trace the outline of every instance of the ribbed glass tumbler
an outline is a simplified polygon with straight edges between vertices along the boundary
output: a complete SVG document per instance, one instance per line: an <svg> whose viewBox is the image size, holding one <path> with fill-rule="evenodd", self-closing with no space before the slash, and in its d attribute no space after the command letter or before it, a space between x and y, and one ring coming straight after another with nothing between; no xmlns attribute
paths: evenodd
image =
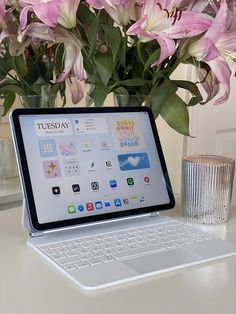
<svg viewBox="0 0 236 314"><path fill-rule="evenodd" d="M182 206L185 217L192 222L207 224L216 224L225 222L229 219L231 198L232 192L234 174L235 162L233 159L221 156L209 155L194 155L183 158L182 163Z"/></svg>

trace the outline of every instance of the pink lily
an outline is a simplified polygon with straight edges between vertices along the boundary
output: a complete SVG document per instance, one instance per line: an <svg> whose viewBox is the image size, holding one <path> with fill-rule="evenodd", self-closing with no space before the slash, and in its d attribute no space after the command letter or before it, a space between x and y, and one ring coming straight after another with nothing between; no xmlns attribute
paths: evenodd
<svg viewBox="0 0 236 314"><path fill-rule="evenodd" d="M225 0L221 0L221 4L214 21L209 29L203 37L198 41L194 43L189 47L189 51L190 55L194 56L198 61L202 61L206 63L210 66L211 70L216 77L219 83L221 84L225 91L224 95L219 98L215 101L215 104L219 104L224 102L228 99L230 92L230 81L231 71L228 64L226 60L235 58L236 54L236 28L231 22L231 18L229 9Z"/></svg>
<svg viewBox="0 0 236 314"><path fill-rule="evenodd" d="M159 44L161 48L160 58L154 64L160 64L167 58L174 54L176 48L175 39L178 39L192 37L200 34L206 31L210 26L212 22L212 18L206 14L188 11L177 10L182 0L156 0L152 1L146 0L142 9L141 18L128 29L127 34L130 35L138 35L142 42L147 42L155 39Z"/></svg>
<svg viewBox="0 0 236 314"><path fill-rule="evenodd" d="M4 0L0 0L0 27L3 27L4 23L5 25L4 20L6 14L5 3L5 2Z"/></svg>
<svg viewBox="0 0 236 314"><path fill-rule="evenodd" d="M137 1L131 0L108 0L90 1L92 0L88 1L91 3L95 3L95 1L98 5L102 6L115 22L119 25L124 26L128 25L129 21L134 9L135 3Z"/></svg>
<svg viewBox="0 0 236 314"><path fill-rule="evenodd" d="M76 17L77 11L80 1L81 0L64 0L64 1L60 6L60 11L58 19L58 23L63 26L69 29L75 28L76 26Z"/></svg>
<svg viewBox="0 0 236 314"><path fill-rule="evenodd" d="M92 7L96 9L102 9L103 7L100 0L86 0L87 3Z"/></svg>
<svg viewBox="0 0 236 314"><path fill-rule="evenodd" d="M70 89L71 95L71 99L74 104L77 104L83 98L84 94L85 85L85 81L78 80L76 77L70 77L67 79L67 83Z"/></svg>
<svg viewBox="0 0 236 314"><path fill-rule="evenodd" d="M49 26L50 27L55 27L57 23L58 18L60 11L60 6L63 2L65 0L19 0L20 4L24 8L21 10L20 17L20 29L22 30L26 27L27 23L28 12L33 11L38 18L40 20L45 24Z"/></svg>
<svg viewBox="0 0 236 314"><path fill-rule="evenodd" d="M83 59L81 51L82 47L81 43L80 42L76 36L71 32L66 29L59 26L54 29L54 31L55 41L59 43L64 43L65 48L64 63L64 67L63 71L59 77L55 80L52 82L60 82L65 81L65 80L71 73L76 76L77 79L81 81L85 81L87 79L87 75L84 69L83 64Z"/></svg>

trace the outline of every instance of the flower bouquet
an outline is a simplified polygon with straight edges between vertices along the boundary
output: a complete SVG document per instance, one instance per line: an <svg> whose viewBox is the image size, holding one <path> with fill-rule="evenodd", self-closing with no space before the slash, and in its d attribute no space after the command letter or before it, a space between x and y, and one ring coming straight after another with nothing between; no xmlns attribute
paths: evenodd
<svg viewBox="0 0 236 314"><path fill-rule="evenodd" d="M53 92L60 92L64 98L64 82L70 88L73 103L78 103L84 96L85 83L89 83L89 90L86 96L87 105L102 106L109 92L124 96L118 105L147 105L152 109L155 116L161 115L169 125L184 135L189 135L189 124L188 107L198 104L205 104L214 98L214 103L219 104L227 101L230 91L231 64L235 63L236 51L236 1L216 0L203 1L174 0L33 0L0 0L0 93L4 98L4 106L8 109L13 102L14 93L22 93L25 88L31 93L42 91L42 82ZM193 81L173 79L172 74L182 63L191 65L196 69L197 79ZM185 89L190 95L188 102L179 96L179 89ZM130 94L136 96L134 103L128 102ZM38 73L33 74L39 63L43 64ZM218 92L223 93L217 98Z"/></svg>

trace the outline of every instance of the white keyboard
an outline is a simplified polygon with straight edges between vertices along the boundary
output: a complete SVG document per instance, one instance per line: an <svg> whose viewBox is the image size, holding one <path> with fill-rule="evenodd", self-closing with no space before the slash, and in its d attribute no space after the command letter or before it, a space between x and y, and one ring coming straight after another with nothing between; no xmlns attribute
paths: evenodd
<svg viewBox="0 0 236 314"><path fill-rule="evenodd" d="M213 238L212 236L208 234L177 221L171 221L153 225L125 230L78 238L39 246L38 249L42 251L47 256L66 270L69 271L84 267L89 267L101 263L107 263L115 260L119 260L151 253L161 251L171 250L180 247L184 247L194 243L209 240Z"/></svg>

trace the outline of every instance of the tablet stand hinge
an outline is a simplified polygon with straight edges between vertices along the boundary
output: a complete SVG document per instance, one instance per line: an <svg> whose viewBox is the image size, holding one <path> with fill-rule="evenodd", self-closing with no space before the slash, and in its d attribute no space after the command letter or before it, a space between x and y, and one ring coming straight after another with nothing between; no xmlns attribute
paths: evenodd
<svg viewBox="0 0 236 314"><path fill-rule="evenodd" d="M42 232L30 232L29 235L31 238L40 237L44 235L44 233Z"/></svg>
<svg viewBox="0 0 236 314"><path fill-rule="evenodd" d="M158 211L150 213L150 217L154 217L159 216L159 212Z"/></svg>

